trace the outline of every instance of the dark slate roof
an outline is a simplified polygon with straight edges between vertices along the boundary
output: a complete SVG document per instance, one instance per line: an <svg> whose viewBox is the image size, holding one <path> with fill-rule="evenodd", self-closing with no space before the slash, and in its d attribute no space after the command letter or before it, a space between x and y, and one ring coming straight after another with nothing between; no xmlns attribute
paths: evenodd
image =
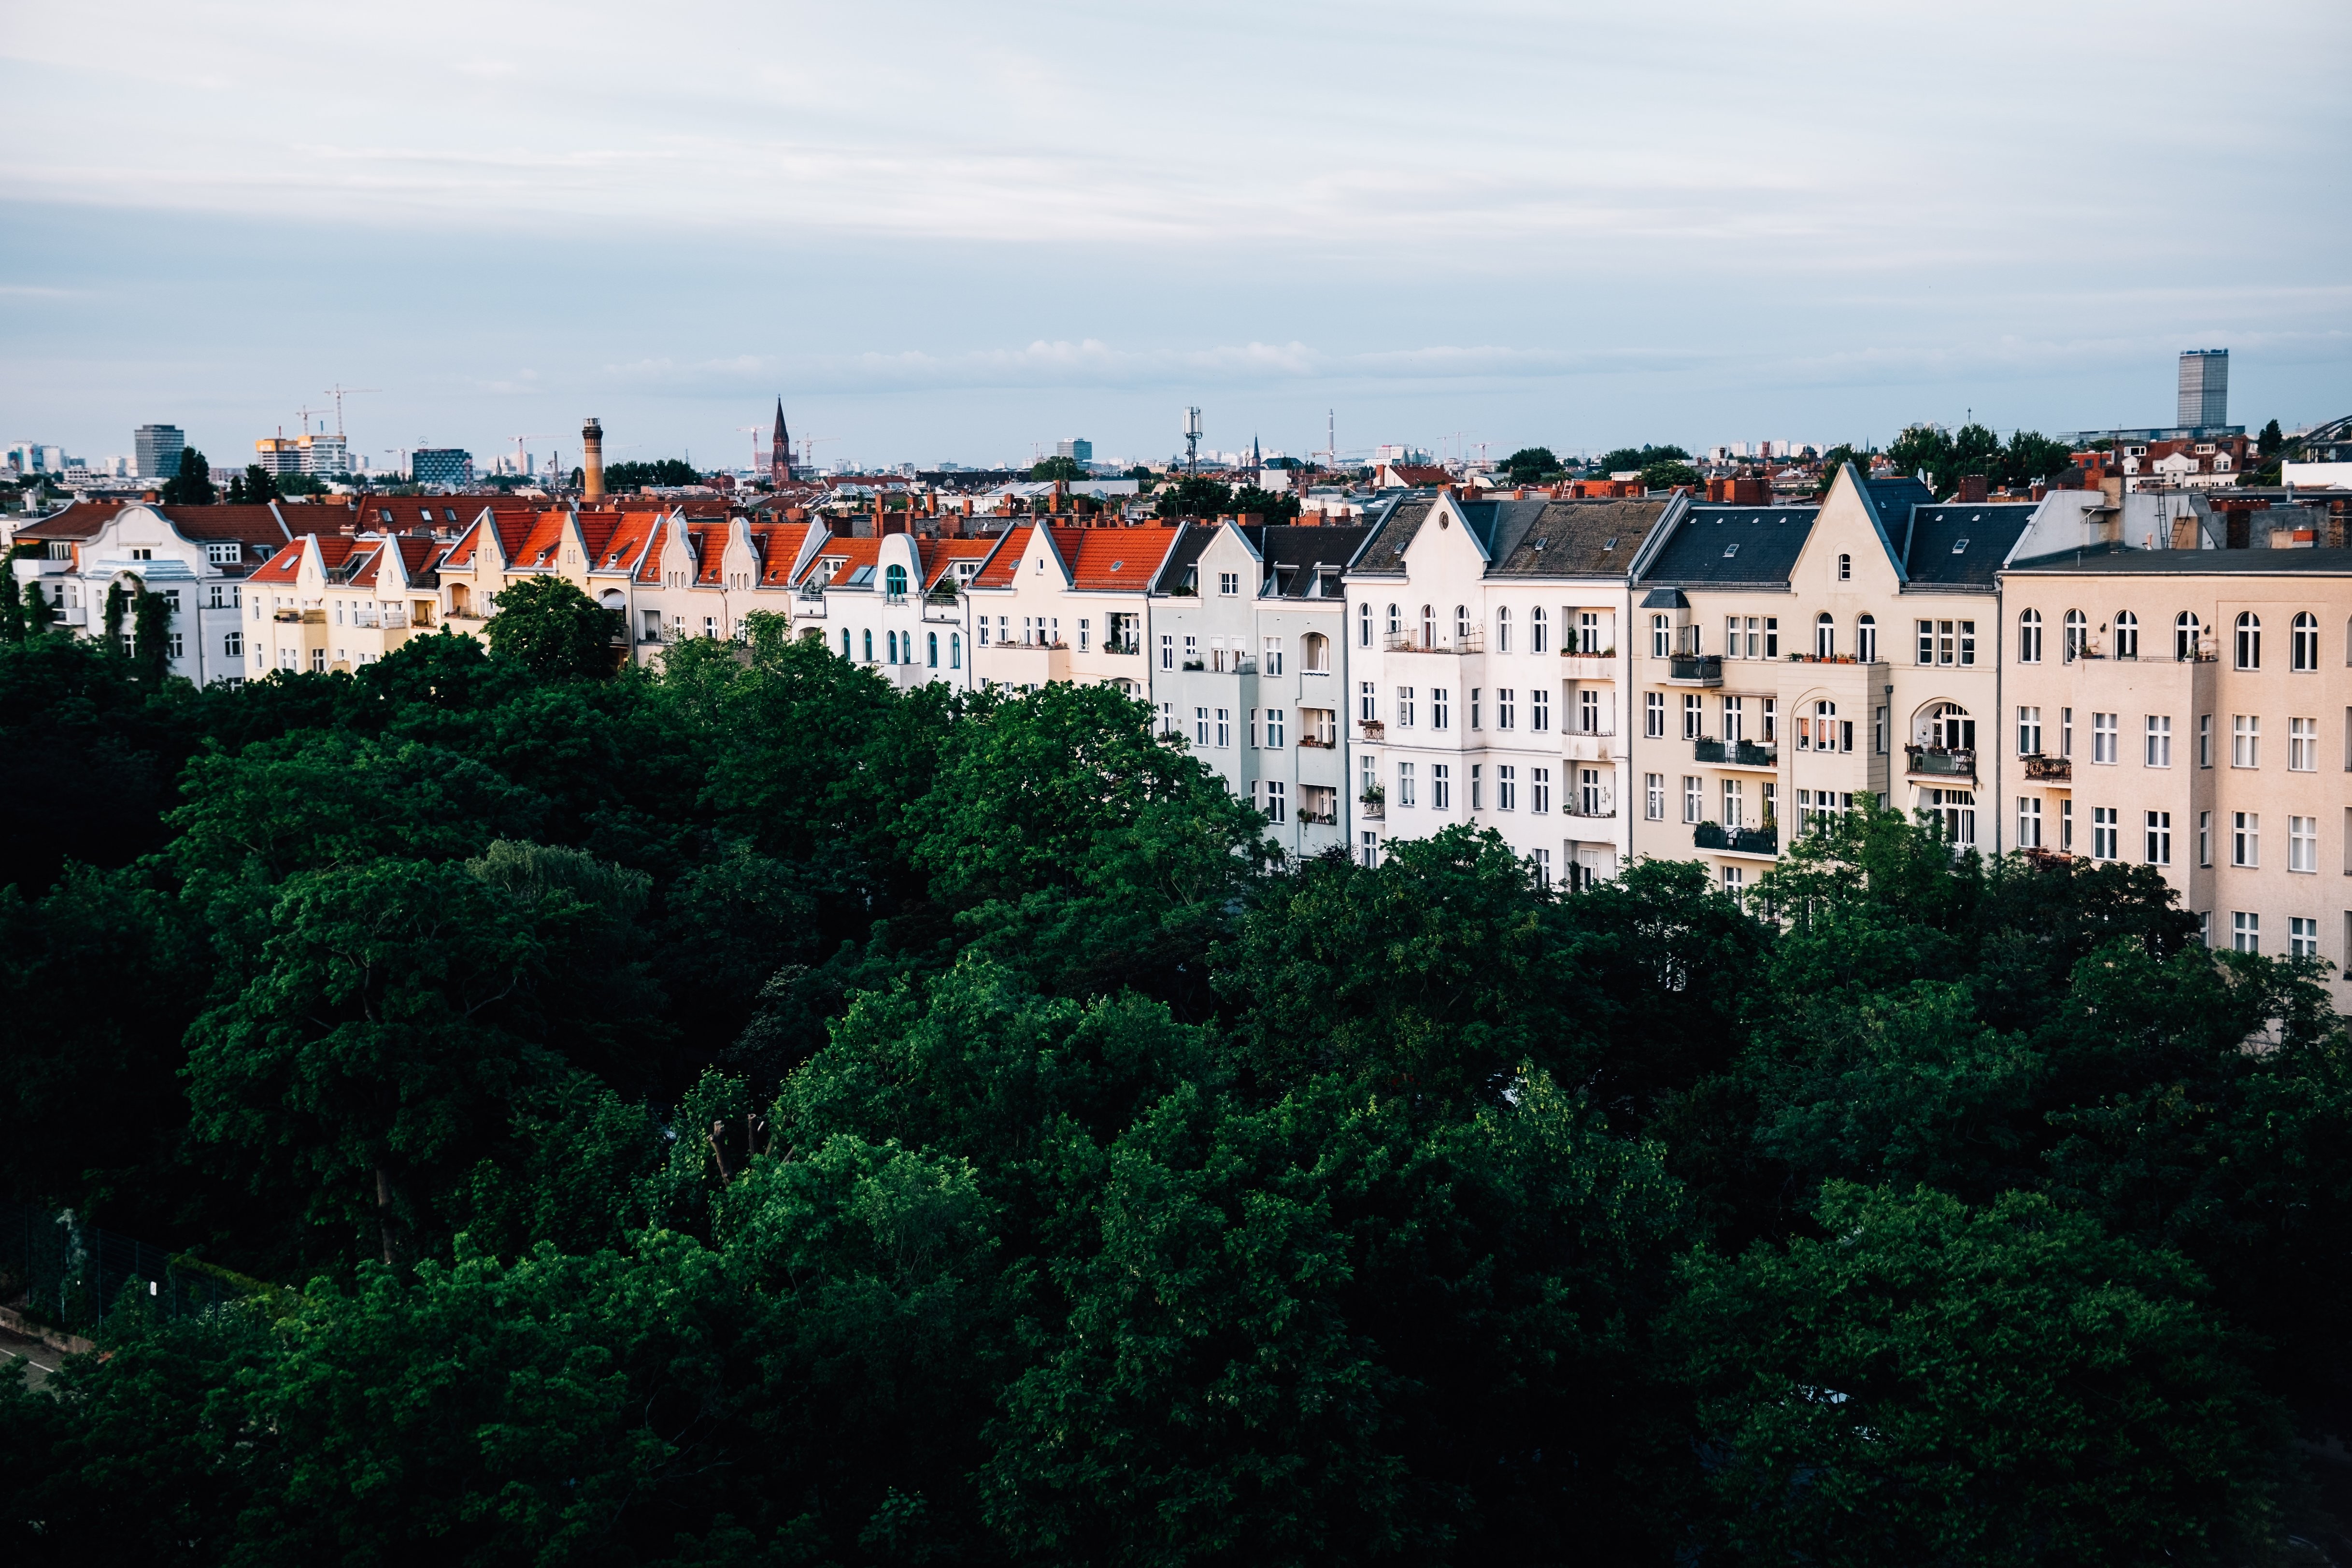
<svg viewBox="0 0 2352 1568"><path fill-rule="evenodd" d="M1181 584L1216 533L1216 524L1193 521L1185 525L1168 554L1151 585L1151 592L1168 593Z"/></svg>
<svg viewBox="0 0 2352 1568"><path fill-rule="evenodd" d="M1668 508L1668 499L1653 500L1557 500L1538 503L1538 509L1512 542L1512 547L1489 568L1489 576L1624 575L1643 542Z"/></svg>
<svg viewBox="0 0 2352 1568"><path fill-rule="evenodd" d="M2352 574L2352 548L2302 548L2296 549L2205 550L2106 550L2043 556L2008 568L2008 574L2090 573L2105 575L2226 574L2230 574L2329 575Z"/></svg>
<svg viewBox="0 0 2352 1568"><path fill-rule="evenodd" d="M1342 571L1373 530L1367 526L1266 525L1244 528L1266 568L1282 586L1283 597L1306 598L1320 570Z"/></svg>
<svg viewBox="0 0 2352 1568"><path fill-rule="evenodd" d="M1993 588L2001 563L2025 530L2038 507L2032 504L1978 503L1916 506L1909 516L1905 567L1909 583L1915 585ZM1889 525L1902 531L1903 524L1890 517Z"/></svg>
<svg viewBox="0 0 2352 1568"><path fill-rule="evenodd" d="M1862 489L1888 528L1890 538L1896 537L1903 521L1913 508L1935 504L1933 491L1916 477L1864 480Z"/></svg>
<svg viewBox="0 0 2352 1568"><path fill-rule="evenodd" d="M1352 569L1362 574L1402 575L1402 555L1434 504L1434 499L1411 495L1399 501L1388 512Z"/></svg>
<svg viewBox="0 0 2352 1568"><path fill-rule="evenodd" d="M1696 505L1689 510L1644 572L1643 581L1700 587L1784 586L1821 509L1817 507L1748 507Z"/></svg>
<svg viewBox="0 0 2352 1568"><path fill-rule="evenodd" d="M1680 609L1688 607L1688 601L1679 589L1668 587L1658 587L1651 590L1642 602L1642 609Z"/></svg>

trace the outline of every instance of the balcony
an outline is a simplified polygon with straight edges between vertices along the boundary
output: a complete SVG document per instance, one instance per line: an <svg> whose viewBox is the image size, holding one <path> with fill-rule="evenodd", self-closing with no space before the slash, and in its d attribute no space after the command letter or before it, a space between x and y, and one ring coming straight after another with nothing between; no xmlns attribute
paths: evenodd
<svg viewBox="0 0 2352 1568"><path fill-rule="evenodd" d="M1561 811L1563 816L1590 819L1608 819L1616 816L1613 792L1601 791L1588 803L1580 792L1570 791Z"/></svg>
<svg viewBox="0 0 2352 1568"><path fill-rule="evenodd" d="M2070 782L2072 773L2071 759L2035 753L2022 757L2025 777L2030 780L2053 782Z"/></svg>
<svg viewBox="0 0 2352 1568"><path fill-rule="evenodd" d="M1459 634L1449 643L1400 633L1387 635L1384 641L1384 651L1439 654L1475 654L1483 652L1483 634L1475 629Z"/></svg>
<svg viewBox="0 0 2352 1568"><path fill-rule="evenodd" d="M1778 856L1778 832L1776 826L1754 828L1727 828L1714 822L1702 822L1694 828L1695 847L1738 854Z"/></svg>
<svg viewBox="0 0 2352 1568"><path fill-rule="evenodd" d="M1296 815L1297 821L1301 825L1336 826L1338 823L1337 813L1320 813L1300 810Z"/></svg>
<svg viewBox="0 0 2352 1568"><path fill-rule="evenodd" d="M1562 652L1563 674L1569 679L1582 681L1612 681L1617 678L1618 663L1614 648L1596 653Z"/></svg>
<svg viewBox="0 0 2352 1568"><path fill-rule="evenodd" d="M1383 820L1385 814L1385 798L1384 792L1375 789L1364 793L1359 799L1360 816L1367 820Z"/></svg>
<svg viewBox="0 0 2352 1568"><path fill-rule="evenodd" d="M1614 731L1563 732L1563 755L1566 760L1580 762L1607 762L1614 759Z"/></svg>
<svg viewBox="0 0 2352 1568"><path fill-rule="evenodd" d="M1139 654L1141 650L1139 642L1131 640L1112 640L1105 642L1102 651L1108 655L1132 657Z"/></svg>
<svg viewBox="0 0 2352 1568"><path fill-rule="evenodd" d="M1377 721L1366 721L1360 723L1360 738L1367 742L1379 742L1384 739L1384 722Z"/></svg>
<svg viewBox="0 0 2352 1568"><path fill-rule="evenodd" d="M1669 657L1668 681L1673 684L1699 686L1710 688L1720 687L1722 680L1722 660L1720 656L1677 654Z"/></svg>
<svg viewBox="0 0 2352 1568"><path fill-rule="evenodd" d="M309 609L280 609L273 612L272 617L275 622L286 624L325 625L326 614L322 608Z"/></svg>
<svg viewBox="0 0 2352 1568"><path fill-rule="evenodd" d="M1338 749L1339 742L1335 736L1324 736L1302 735L1297 742L1299 747L1305 749Z"/></svg>
<svg viewBox="0 0 2352 1568"><path fill-rule="evenodd" d="M1694 741L1694 762L1724 766L1751 768L1775 768L1777 764L1777 748L1743 741L1727 742L1703 738Z"/></svg>
<svg viewBox="0 0 2352 1568"><path fill-rule="evenodd" d="M1976 775L1976 752L1971 749L1953 748L1914 744L1906 746L1908 772L1915 775L1974 779Z"/></svg>

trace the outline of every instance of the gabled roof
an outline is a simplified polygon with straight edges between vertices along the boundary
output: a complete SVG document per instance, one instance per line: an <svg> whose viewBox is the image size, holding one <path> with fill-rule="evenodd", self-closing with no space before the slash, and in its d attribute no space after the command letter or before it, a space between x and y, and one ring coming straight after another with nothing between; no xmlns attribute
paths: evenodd
<svg viewBox="0 0 2352 1568"><path fill-rule="evenodd" d="M1403 574L1402 554L1435 504L1434 498L1405 497L1391 509L1357 560L1353 570L1358 573L1391 575Z"/></svg>
<svg viewBox="0 0 2352 1568"><path fill-rule="evenodd" d="M1008 587L1014 579L1021 560L1025 552L1034 524L1024 523L1006 530L998 539L971 586L981 588Z"/></svg>
<svg viewBox="0 0 2352 1568"><path fill-rule="evenodd" d="M1302 599L1312 596L1309 591L1322 574L1342 572L1373 530L1362 525L1329 526L1269 525L1243 529L1257 549L1266 570L1273 575L1273 592L1283 597Z"/></svg>
<svg viewBox="0 0 2352 1568"><path fill-rule="evenodd" d="M1703 505L1692 506L1643 572L1642 581L1700 587L1784 586L1821 510L1819 507L1745 507Z"/></svg>
<svg viewBox="0 0 2352 1568"><path fill-rule="evenodd" d="M588 549L588 568L593 573L634 573L639 568L648 550L659 538L661 512L650 510L601 515L592 538L589 512L580 514L583 541Z"/></svg>
<svg viewBox="0 0 2352 1568"><path fill-rule="evenodd" d="M1596 575L1626 576L1642 545L1673 504L1670 497L1653 499L1545 500L1528 526L1519 531L1513 546L1489 567L1489 576L1516 577Z"/></svg>
<svg viewBox="0 0 2352 1568"><path fill-rule="evenodd" d="M790 585L794 566L813 526L804 522L756 522L747 525L751 544L761 563L755 585L779 588Z"/></svg>
<svg viewBox="0 0 2352 1568"><path fill-rule="evenodd" d="M380 539L362 540L338 532L331 534L304 534L296 536L273 553L268 562L253 573L248 581L255 584L290 584L296 582L308 547L316 546L323 570L332 574L348 563L355 552L372 552L383 544Z"/></svg>
<svg viewBox="0 0 2352 1568"><path fill-rule="evenodd" d="M802 581L824 581L828 588L864 589L874 587L881 542L880 537L842 537L830 539L812 556ZM839 566L827 579L817 576L826 562L839 562Z"/></svg>
<svg viewBox="0 0 2352 1568"><path fill-rule="evenodd" d="M256 555L271 551L294 535L277 509L267 503L205 506L159 505L154 507L186 539L208 542L237 542L248 547L247 553Z"/></svg>
<svg viewBox="0 0 2352 1568"><path fill-rule="evenodd" d="M924 585L927 590L939 586L941 582L951 578L955 564L960 562L983 562L996 544L992 539L926 537L918 541Z"/></svg>
<svg viewBox="0 0 2352 1568"><path fill-rule="evenodd" d="M662 560L665 547L673 525L672 521L665 515L658 518L647 533L635 572L635 581L646 584L659 584L662 580Z"/></svg>
<svg viewBox="0 0 2352 1568"><path fill-rule="evenodd" d="M1861 479L1856 489L1898 579L1907 582L1905 542L1911 513L1918 507L1934 503L1933 492L1919 479L1908 478ZM1842 465L1842 472L1853 469L1852 463Z"/></svg>
<svg viewBox="0 0 2352 1568"><path fill-rule="evenodd" d="M1908 521L1906 575L1912 584L1932 586L1972 586L1992 591L2000 567L2037 511L2036 503L1974 503L1915 506Z"/></svg>
<svg viewBox="0 0 2352 1568"><path fill-rule="evenodd" d="M1070 574L1072 589L1089 592L1148 592L1181 531L1176 526L1151 526L1101 528L1052 528L1049 536Z"/></svg>
<svg viewBox="0 0 2352 1568"><path fill-rule="evenodd" d="M79 541L93 537L130 502L77 500L46 518L16 527L13 536L19 541Z"/></svg>

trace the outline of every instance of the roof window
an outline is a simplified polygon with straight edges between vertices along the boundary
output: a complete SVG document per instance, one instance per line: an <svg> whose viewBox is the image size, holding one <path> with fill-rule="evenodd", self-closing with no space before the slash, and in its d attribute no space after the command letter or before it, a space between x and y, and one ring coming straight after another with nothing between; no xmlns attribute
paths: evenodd
<svg viewBox="0 0 2352 1568"><path fill-rule="evenodd" d="M1109 570L1115 574L1123 568L1123 560L1115 560L1110 565Z"/></svg>
<svg viewBox="0 0 2352 1568"><path fill-rule="evenodd" d="M1965 537L1956 540L1952 549L1952 553L1956 555L1964 553L1970 541Z"/></svg>
<svg viewBox="0 0 2352 1568"><path fill-rule="evenodd" d="M1737 541L1727 544L1722 553L1726 559L1736 557L1739 545Z"/></svg>
<svg viewBox="0 0 2352 1568"><path fill-rule="evenodd" d="M1614 550L1619 542L1619 537L1613 535L1605 541L1601 548L1604 552Z"/></svg>

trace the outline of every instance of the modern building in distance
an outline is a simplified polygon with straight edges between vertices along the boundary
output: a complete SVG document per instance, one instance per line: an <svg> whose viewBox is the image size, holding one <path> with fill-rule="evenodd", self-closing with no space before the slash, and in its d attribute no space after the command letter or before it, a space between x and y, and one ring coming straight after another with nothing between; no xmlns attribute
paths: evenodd
<svg viewBox="0 0 2352 1568"><path fill-rule="evenodd" d="M435 486L461 489L473 483L475 470L470 452L463 449L419 447L411 453L411 480L420 486Z"/></svg>
<svg viewBox="0 0 2352 1568"><path fill-rule="evenodd" d="M170 479L176 476L185 444L184 432L175 425L151 424L139 426L134 431L135 478Z"/></svg>
<svg viewBox="0 0 2352 1568"><path fill-rule="evenodd" d="M2179 426L2195 428L2208 428L2226 426L2229 370L2228 350L2185 351L2179 355L2176 421Z"/></svg>
<svg viewBox="0 0 2352 1568"><path fill-rule="evenodd" d="M255 464L274 478L300 474L305 470L300 439L280 436L260 438L255 442Z"/></svg>
<svg viewBox="0 0 2352 1568"><path fill-rule="evenodd" d="M1092 463L1094 453L1093 443L1087 438L1071 438L1058 441L1055 447L1055 456L1072 458L1082 465Z"/></svg>

